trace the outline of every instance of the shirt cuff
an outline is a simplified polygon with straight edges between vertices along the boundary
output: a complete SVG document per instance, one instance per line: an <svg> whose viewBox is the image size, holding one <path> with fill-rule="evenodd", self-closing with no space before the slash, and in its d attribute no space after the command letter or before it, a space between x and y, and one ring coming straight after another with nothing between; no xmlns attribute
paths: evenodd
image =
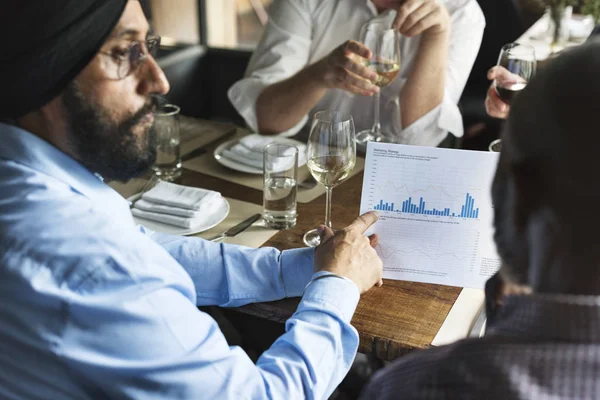
<svg viewBox="0 0 600 400"><path fill-rule="evenodd" d="M283 283L286 297L301 297L306 286L310 281L314 273L314 248L301 248L297 249L286 250L281 253L281 263Z"/></svg>
<svg viewBox="0 0 600 400"><path fill-rule="evenodd" d="M462 137L464 132L462 116L457 105L446 95L442 103L410 125L402 130L400 143L423 146L436 146L446 138L448 131L457 137Z"/></svg>
<svg viewBox="0 0 600 400"><path fill-rule="evenodd" d="M303 296L303 300L310 300L327 303L337 309L340 313L344 321L349 323L353 316L360 298L360 293L356 284L350 280L330 273L319 272L314 275L313 279L307 287Z"/></svg>

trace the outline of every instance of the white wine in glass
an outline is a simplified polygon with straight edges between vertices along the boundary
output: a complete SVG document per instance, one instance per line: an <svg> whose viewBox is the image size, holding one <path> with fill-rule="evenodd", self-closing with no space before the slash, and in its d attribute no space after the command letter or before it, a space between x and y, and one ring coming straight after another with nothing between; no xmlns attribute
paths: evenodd
<svg viewBox="0 0 600 400"><path fill-rule="evenodd" d="M400 69L399 63L392 61L380 60L382 61L369 61L365 63L365 64L376 72L378 76L377 81L373 82L373 83L381 88L385 87L391 84L397 75Z"/></svg>
<svg viewBox="0 0 600 400"><path fill-rule="evenodd" d="M356 163L356 148L354 122L350 115L337 111L322 111L315 114L310 133L307 146L307 166L313 177L326 187L326 200L325 225L332 229L331 216L332 189L348 178ZM321 242L317 230L313 229L304 235L304 243L308 246L315 247Z"/></svg>
<svg viewBox="0 0 600 400"><path fill-rule="evenodd" d="M378 75L378 79L373 83L383 89L385 87L391 84L398 74L400 70L400 52L398 34L396 30L390 28L389 23L382 21L372 21L362 27L360 37L360 41L371 50L372 54L371 60L365 60L365 65L372 69ZM382 142L395 142L394 138L390 133L382 132L380 120L380 92L374 96L374 122L371 129L359 132L356 136L357 143L364 144L369 141Z"/></svg>
<svg viewBox="0 0 600 400"><path fill-rule="evenodd" d="M349 160L343 157L337 156L326 156L322 157L316 157L308 161L307 165L315 180L325 186L330 186L332 187L337 185L347 178L352 171L355 165L355 160Z"/></svg>

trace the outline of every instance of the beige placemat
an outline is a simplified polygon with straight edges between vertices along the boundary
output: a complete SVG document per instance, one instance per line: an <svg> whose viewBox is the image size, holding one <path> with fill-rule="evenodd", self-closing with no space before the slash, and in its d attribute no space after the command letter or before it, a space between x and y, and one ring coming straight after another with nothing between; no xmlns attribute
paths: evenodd
<svg viewBox="0 0 600 400"><path fill-rule="evenodd" d="M230 212L226 219L217 226L209 230L192 236L200 237L206 239L211 239L256 213L262 213L262 206L230 198L226 198L230 205ZM258 248L279 231L265 228L261 219L246 230L236 236L225 239L221 242L240 245L249 247Z"/></svg>
<svg viewBox="0 0 600 400"><path fill-rule="evenodd" d="M184 168L219 178L228 181L259 190L263 191L263 179L262 175L257 175L249 174L233 170L223 166L216 161L212 153L208 153L188 161L183 164ZM297 201L301 203L308 203L325 193L325 188L320 184L311 189L298 188ZM365 159L357 156L356 165L351 174L352 177L364 169ZM298 182L304 182L310 175L307 167L304 166L298 169Z"/></svg>
<svg viewBox="0 0 600 400"><path fill-rule="evenodd" d="M232 129L236 129L236 125L230 123L226 123L214 121L203 120L182 115L180 118L180 146L181 154L183 155L193 150L204 146L216 140L232 130Z"/></svg>

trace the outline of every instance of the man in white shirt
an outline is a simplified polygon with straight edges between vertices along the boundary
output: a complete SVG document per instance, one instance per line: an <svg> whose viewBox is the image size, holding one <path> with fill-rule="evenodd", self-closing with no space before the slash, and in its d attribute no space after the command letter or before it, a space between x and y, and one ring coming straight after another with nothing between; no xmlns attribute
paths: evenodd
<svg viewBox="0 0 600 400"><path fill-rule="evenodd" d="M251 59L245 77L230 88L229 98L251 129L267 134L295 135L315 112L324 109L344 109L353 115L357 132L371 128L374 114L373 95L380 89L370 82L375 78L374 72L355 61L357 56L369 56L369 49L350 39L357 39L362 26L374 18L383 18L400 33L401 67L399 74L392 84L381 91L381 115L382 131L393 134L396 141L401 143L436 146L450 133L458 137L463 135L462 119L457 104L465 85L479 48L485 24L484 16L475 0L276 0L270 8L270 19L261 41Z"/></svg>

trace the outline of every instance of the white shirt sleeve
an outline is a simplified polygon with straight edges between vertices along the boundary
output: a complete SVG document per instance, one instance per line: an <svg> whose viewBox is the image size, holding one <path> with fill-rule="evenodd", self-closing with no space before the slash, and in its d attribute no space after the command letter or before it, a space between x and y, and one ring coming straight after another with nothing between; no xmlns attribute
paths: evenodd
<svg viewBox="0 0 600 400"><path fill-rule="evenodd" d="M410 125L405 128L397 129L401 132L399 142L407 144L429 146L437 146L446 136L449 131L457 137L462 137L464 132L461 114L457 105L464 89L480 47L485 26L485 18L479 6L475 0L465 0L461 6L448 5L451 16L451 33L446 73L445 93L441 104ZM397 124L402 125L398 119Z"/></svg>
<svg viewBox="0 0 600 400"><path fill-rule="evenodd" d="M281 0L273 3L270 9L270 17L260 42L251 58L244 78L236 83L229 89L228 96L231 102L252 130L258 131L258 125L256 113L256 103L259 96L265 88L272 84L291 77L306 66L310 57L312 28L311 10L307 2L295 0ZM308 116L304 116L293 128L280 134L284 136L291 136L298 132L307 122Z"/></svg>

